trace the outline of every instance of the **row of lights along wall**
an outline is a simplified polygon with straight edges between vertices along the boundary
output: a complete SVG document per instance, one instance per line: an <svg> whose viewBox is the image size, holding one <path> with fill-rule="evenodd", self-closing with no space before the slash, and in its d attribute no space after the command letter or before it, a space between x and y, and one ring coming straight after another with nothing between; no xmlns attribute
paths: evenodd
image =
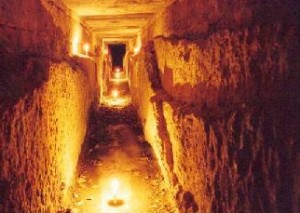
<svg viewBox="0 0 300 213"><path fill-rule="evenodd" d="M81 52L80 54L79 47L79 43L76 39L74 42L73 40L72 50L72 54L75 55L83 55ZM87 43L86 43L82 46L82 50L84 51L84 55L87 56L89 55L90 47L91 46Z"/></svg>

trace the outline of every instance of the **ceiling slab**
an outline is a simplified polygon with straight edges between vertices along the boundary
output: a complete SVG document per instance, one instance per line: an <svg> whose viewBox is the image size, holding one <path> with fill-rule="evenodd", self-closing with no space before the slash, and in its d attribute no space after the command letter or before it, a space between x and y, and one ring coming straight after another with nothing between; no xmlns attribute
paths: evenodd
<svg viewBox="0 0 300 213"><path fill-rule="evenodd" d="M73 9L79 16L83 16L106 15L115 15L135 13L156 13L158 9L164 7L169 0L63 0L69 8Z"/></svg>
<svg viewBox="0 0 300 213"><path fill-rule="evenodd" d="M85 24L91 28L92 32L96 33L98 38L122 38L135 37L147 24L155 15L175 0L63 0L68 7L76 12L82 19Z"/></svg>
<svg viewBox="0 0 300 213"><path fill-rule="evenodd" d="M110 27L127 29L132 28L140 28L146 25L148 21L154 14L144 14L146 15L140 14L137 15L133 14L129 15L105 16L91 16L83 17L84 22L89 26L90 26L92 30L96 28L112 28Z"/></svg>

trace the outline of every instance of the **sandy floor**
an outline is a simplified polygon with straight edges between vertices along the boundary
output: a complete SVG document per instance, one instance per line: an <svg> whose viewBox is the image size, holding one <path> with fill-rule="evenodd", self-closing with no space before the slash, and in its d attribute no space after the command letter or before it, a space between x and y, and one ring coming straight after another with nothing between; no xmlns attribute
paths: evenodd
<svg viewBox="0 0 300 213"><path fill-rule="evenodd" d="M170 203L168 189L164 188L162 176L159 171L157 163L149 144L144 141L141 129L138 124L136 114L131 105L121 108L114 106L103 105L95 111L91 117L88 132L81 156L78 169L78 177L75 186L72 191L72 212L98 213L170 213L175 212L175 207Z"/></svg>

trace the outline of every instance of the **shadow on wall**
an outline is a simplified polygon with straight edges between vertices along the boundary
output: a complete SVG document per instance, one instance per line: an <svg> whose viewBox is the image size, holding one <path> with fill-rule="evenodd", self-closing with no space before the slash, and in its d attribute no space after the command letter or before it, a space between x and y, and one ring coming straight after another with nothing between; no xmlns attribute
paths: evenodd
<svg viewBox="0 0 300 213"><path fill-rule="evenodd" d="M300 101L299 26L294 17L289 20L276 17L273 21L269 19L271 14L276 16L277 7L270 3L266 3L273 11L266 21L254 17L251 25L247 22L239 25L228 18L228 20L235 28L215 28L214 32L199 33L197 40L184 39L155 37L155 51L144 47L136 60L133 75L134 97L140 110L139 115L146 125L151 122L151 130L163 125L163 131L168 130L168 145L172 150L174 171L178 177L179 183L187 193L181 192L177 195L179 204L184 210L186 203L196 202L200 210L206 212L242 212L246 211L257 212L297 212L299 208L299 175L297 171L300 147L299 138ZM163 135L156 131L151 131L150 142L164 167L168 166L162 140ZM155 111L148 114L146 109L154 110L153 96L160 96L163 103L163 117ZM151 74L158 70L163 89L159 92L153 88ZM183 21L188 16L178 4L170 11L165 12L168 16L179 17L177 11L182 12ZM155 52L159 69L153 71L157 66L156 62L148 57ZM241 4L240 6L253 12L257 9ZM180 29L183 33L187 31L185 22ZM193 20L196 26L200 23L196 15ZM190 11L193 7L182 1ZM294 8L283 12L293 12ZM192 204L186 208L193 209ZM225 23L220 21L219 26ZM262 3L257 1L258 6ZM144 94L138 92L143 90Z"/></svg>
<svg viewBox="0 0 300 213"><path fill-rule="evenodd" d="M179 187L179 190L176 195L176 199L179 204L179 209L181 213L195 213L199 211L198 205L197 204L192 193L188 191L183 191L182 187Z"/></svg>
<svg viewBox="0 0 300 213"><path fill-rule="evenodd" d="M32 93L34 89L38 88L47 80L49 75L48 71L50 66L50 61L47 59L36 57L16 55L1 55L0 70L0 110L5 108L9 106L13 106L18 100L28 94Z"/></svg>

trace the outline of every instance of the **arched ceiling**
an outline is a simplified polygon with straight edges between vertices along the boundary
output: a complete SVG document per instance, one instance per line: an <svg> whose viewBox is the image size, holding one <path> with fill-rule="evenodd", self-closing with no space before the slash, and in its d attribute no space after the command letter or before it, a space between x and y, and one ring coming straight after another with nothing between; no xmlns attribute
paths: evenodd
<svg viewBox="0 0 300 213"><path fill-rule="evenodd" d="M96 37L106 39L123 39L125 40L136 37L140 30L147 25L147 24L155 14L159 12L175 0L63 0L67 6L78 14L91 29L96 35Z"/></svg>

